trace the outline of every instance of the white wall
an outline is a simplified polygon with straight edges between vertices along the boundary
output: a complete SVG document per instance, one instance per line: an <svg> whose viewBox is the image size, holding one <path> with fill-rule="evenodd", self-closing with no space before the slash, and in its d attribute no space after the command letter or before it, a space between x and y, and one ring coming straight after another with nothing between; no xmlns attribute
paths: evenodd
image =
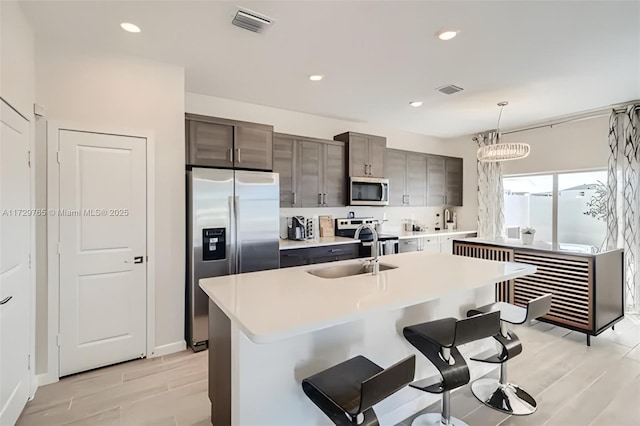
<svg viewBox="0 0 640 426"><path fill-rule="evenodd" d="M151 131L155 138L155 215L156 221L155 243L156 257L152 261L155 266L156 286L155 308L156 312L156 347L184 341L185 222L184 145L184 70L174 66L123 56L72 51L38 38L36 56L37 102L45 106L48 120L61 120L100 126L110 129L137 129Z"/></svg>
<svg viewBox="0 0 640 426"><path fill-rule="evenodd" d="M34 35L30 26L16 1L4 1L0 2L0 96L25 117L31 121L33 116L33 105L35 97L35 71L34 48Z"/></svg>
<svg viewBox="0 0 640 426"><path fill-rule="evenodd" d="M273 125L276 132L333 140L333 136L348 131L352 131L383 136L387 137L387 146L391 148L445 155L464 157L464 207L457 208L459 228L475 229L476 223L475 211L477 186L476 181L475 151L472 146L453 140L445 140L428 136L380 126L371 123L353 122L275 108L193 93L186 93L186 100L185 112ZM392 222L389 229L400 225L400 218L410 218L412 214L415 219L424 223L432 229L436 211L441 213L442 209L424 207L420 208L399 207L395 208L348 208L282 209L281 215L294 215L330 214L336 217L346 215L346 211L354 211L359 215L371 215L381 218L383 210Z"/></svg>

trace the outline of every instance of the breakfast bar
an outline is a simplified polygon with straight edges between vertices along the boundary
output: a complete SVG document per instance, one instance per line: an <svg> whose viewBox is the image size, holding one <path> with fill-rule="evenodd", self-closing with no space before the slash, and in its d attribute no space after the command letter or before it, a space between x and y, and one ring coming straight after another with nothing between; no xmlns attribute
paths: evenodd
<svg viewBox="0 0 640 426"><path fill-rule="evenodd" d="M445 316L463 317L469 308L493 301L494 283L534 273L534 266L509 262L500 262L448 255L415 252L381 257L380 274L372 275L363 260L336 262L329 265L314 265L202 279L199 285L209 297L209 394L212 404L212 422L216 425L283 425L328 424L328 420L305 396L301 388L301 379L360 353L379 363L388 365L400 358L416 352L402 337L401 332L404 326ZM436 400L429 395L407 388L375 407L384 422L398 421ZM428 377L436 371L425 359L419 359L416 369L416 379ZM477 342L461 349L466 356L485 350L488 342Z"/></svg>

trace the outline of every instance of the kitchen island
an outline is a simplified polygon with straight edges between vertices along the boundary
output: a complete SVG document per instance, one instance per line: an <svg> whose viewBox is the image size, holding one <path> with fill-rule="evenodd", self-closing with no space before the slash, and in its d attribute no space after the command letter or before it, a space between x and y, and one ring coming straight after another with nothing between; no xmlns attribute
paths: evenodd
<svg viewBox="0 0 640 426"><path fill-rule="evenodd" d="M301 390L302 379L358 354L364 355L380 365L389 365L416 351L402 337L402 327L447 316L463 317L468 308L493 301L494 283L534 273L535 266L419 252L381 257L381 272L377 275L365 274L336 278L322 278L308 272L337 266L359 264L361 260L338 262L327 265L313 265L204 279L199 284L209 297L209 395L212 402L212 422L216 425L317 425L330 423ZM434 396L408 388L375 406L379 417L386 422L398 421L436 400ZM415 378L429 377L436 371L423 356L419 354ZM480 341L462 348L464 355L476 353L486 348ZM384 264L395 268L382 271Z"/></svg>

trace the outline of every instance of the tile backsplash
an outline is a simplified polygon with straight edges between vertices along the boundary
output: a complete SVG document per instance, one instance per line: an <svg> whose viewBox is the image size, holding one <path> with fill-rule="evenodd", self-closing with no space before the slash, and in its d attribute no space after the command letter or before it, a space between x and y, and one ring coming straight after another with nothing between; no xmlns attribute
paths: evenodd
<svg viewBox="0 0 640 426"><path fill-rule="evenodd" d="M307 217L311 217L315 215L331 215L335 218L347 217L349 212L353 211L356 217L371 217L382 220L385 216L387 220L382 227L383 232L399 232L405 220L413 218L416 223L428 227L429 230L434 230L436 218L436 214L440 213L440 223L443 227L443 216L444 208L438 207L380 207L350 206L349 207L299 208L280 208L280 214L281 218L299 215ZM470 221L461 217L460 208L450 208L451 213L457 212L458 218L458 229L468 229L474 226L475 219Z"/></svg>

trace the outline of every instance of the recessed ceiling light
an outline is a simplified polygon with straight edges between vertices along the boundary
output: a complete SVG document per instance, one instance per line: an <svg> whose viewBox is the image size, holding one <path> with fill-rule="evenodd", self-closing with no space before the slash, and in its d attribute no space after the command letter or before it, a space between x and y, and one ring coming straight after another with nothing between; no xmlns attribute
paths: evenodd
<svg viewBox="0 0 640 426"><path fill-rule="evenodd" d="M128 23L124 22L126 23L121 23L120 25L122 29L128 32L134 33L138 33L141 32L141 29L137 26L131 23Z"/></svg>
<svg viewBox="0 0 640 426"><path fill-rule="evenodd" d="M323 79L323 75L312 75L308 78L312 81L321 81Z"/></svg>
<svg viewBox="0 0 640 426"><path fill-rule="evenodd" d="M437 33L436 34L437 37L441 40L445 41L453 39L458 33L458 31L448 30L444 30Z"/></svg>
<svg viewBox="0 0 640 426"><path fill-rule="evenodd" d="M421 101L414 101L410 102L410 104L412 107L418 107L422 106L423 102Z"/></svg>

